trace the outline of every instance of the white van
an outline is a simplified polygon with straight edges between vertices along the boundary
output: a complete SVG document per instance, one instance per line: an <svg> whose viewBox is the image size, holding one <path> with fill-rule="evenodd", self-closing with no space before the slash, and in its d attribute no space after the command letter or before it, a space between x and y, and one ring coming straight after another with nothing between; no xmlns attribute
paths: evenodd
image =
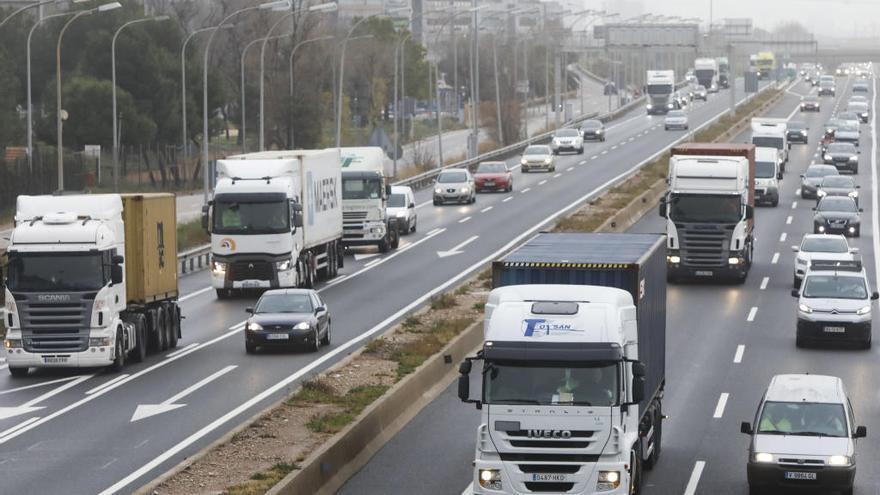
<svg viewBox="0 0 880 495"><path fill-rule="evenodd" d="M778 150L774 148L764 147L757 147L755 153L755 203L768 203L772 206L777 206L779 202L779 180L783 178L780 170Z"/></svg>
<svg viewBox="0 0 880 495"><path fill-rule="evenodd" d="M390 219L396 219L400 234L404 235L416 232L417 228L417 215L414 194L411 188L407 186L392 186L390 195L386 209L387 215Z"/></svg>
<svg viewBox="0 0 880 495"><path fill-rule="evenodd" d="M781 171L785 172L785 166L788 161L788 155L790 147L787 137L787 120L774 118L754 118L751 120L752 142L756 147L769 147L776 148L779 154Z"/></svg>

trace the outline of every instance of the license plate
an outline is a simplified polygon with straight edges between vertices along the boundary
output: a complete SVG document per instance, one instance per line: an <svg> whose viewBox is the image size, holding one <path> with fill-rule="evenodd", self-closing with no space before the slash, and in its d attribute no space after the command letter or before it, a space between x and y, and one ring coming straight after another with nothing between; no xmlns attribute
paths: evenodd
<svg viewBox="0 0 880 495"><path fill-rule="evenodd" d="M250 289L269 287L269 281L253 280L244 280L240 281L233 282L233 288Z"/></svg>
<svg viewBox="0 0 880 495"><path fill-rule="evenodd" d="M827 326L823 328L823 331L827 333L845 333L845 327L837 326Z"/></svg>
<svg viewBox="0 0 880 495"><path fill-rule="evenodd" d="M69 357L65 356L43 356L43 360L44 364L64 364L68 362Z"/></svg>
<svg viewBox="0 0 880 495"><path fill-rule="evenodd" d="M493 181L486 181L485 184L485 186L494 186L495 184L495 182Z"/></svg>
<svg viewBox="0 0 880 495"><path fill-rule="evenodd" d="M696 271L695 274L696 276L700 276L709 277L713 276L713 271L709 271L699 270L701 271Z"/></svg>
<svg viewBox="0 0 880 495"><path fill-rule="evenodd" d="M755 191L757 195L764 195L766 194L766 190L762 189L756 189Z"/></svg>
<svg viewBox="0 0 880 495"><path fill-rule="evenodd" d="M267 340L286 340L290 339L288 334L280 334L276 333L274 334L268 334L266 337Z"/></svg>
<svg viewBox="0 0 880 495"><path fill-rule="evenodd" d="M784 472L785 479L796 480L816 480L818 475L814 472Z"/></svg>
<svg viewBox="0 0 880 495"><path fill-rule="evenodd" d="M532 481L558 482L563 482L567 481L567 474L545 473L540 474L532 474Z"/></svg>

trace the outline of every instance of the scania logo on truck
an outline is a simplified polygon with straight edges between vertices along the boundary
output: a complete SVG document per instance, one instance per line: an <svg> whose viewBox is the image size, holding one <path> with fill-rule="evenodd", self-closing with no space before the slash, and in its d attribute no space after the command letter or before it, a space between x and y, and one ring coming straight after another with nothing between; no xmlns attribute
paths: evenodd
<svg viewBox="0 0 880 495"><path fill-rule="evenodd" d="M71 300L71 296L64 294L45 294L43 295L37 295L37 301L45 303L54 303L67 302Z"/></svg>
<svg viewBox="0 0 880 495"><path fill-rule="evenodd" d="M526 431L529 438L556 438L567 439L571 438L572 434L570 430L537 430L530 429Z"/></svg>
<svg viewBox="0 0 880 495"><path fill-rule="evenodd" d="M583 330L575 328L571 322L563 321L557 321L545 319L525 319L523 322L523 333L525 337L538 337L549 336L550 334L569 333L576 333L583 332Z"/></svg>

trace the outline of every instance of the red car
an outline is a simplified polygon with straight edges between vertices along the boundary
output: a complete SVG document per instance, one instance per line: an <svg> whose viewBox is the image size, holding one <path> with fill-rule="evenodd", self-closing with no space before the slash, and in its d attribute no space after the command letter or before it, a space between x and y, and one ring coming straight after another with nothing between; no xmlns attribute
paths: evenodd
<svg viewBox="0 0 880 495"><path fill-rule="evenodd" d="M474 176L475 188L477 192L491 190L508 192L513 190L513 178L510 170L505 162L497 161L499 162L483 162L479 164Z"/></svg>

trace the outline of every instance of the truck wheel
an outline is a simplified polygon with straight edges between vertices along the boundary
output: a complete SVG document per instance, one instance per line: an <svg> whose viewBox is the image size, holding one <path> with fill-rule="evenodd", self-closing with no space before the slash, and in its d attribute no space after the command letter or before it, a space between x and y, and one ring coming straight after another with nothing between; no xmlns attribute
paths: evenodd
<svg viewBox="0 0 880 495"><path fill-rule="evenodd" d="M399 246L400 238L400 233L398 229L392 229L392 233L391 248L396 250ZM474 200L475 202L475 197Z"/></svg>
<svg viewBox="0 0 880 495"><path fill-rule="evenodd" d="M158 353L167 349L166 330L166 324L167 320L165 308L160 306L156 312L156 316L153 329L156 343L155 348Z"/></svg>
<svg viewBox="0 0 880 495"><path fill-rule="evenodd" d="M388 238L390 234L386 234L386 238L385 238L378 244L378 248L379 252L384 254L390 251L391 247L389 238Z"/></svg>
<svg viewBox="0 0 880 495"><path fill-rule="evenodd" d="M114 372L119 372L124 368L125 364L125 359L126 353L124 345L123 336L121 330L117 330L116 336L115 353L115 358L111 366L111 370Z"/></svg>
<svg viewBox="0 0 880 495"><path fill-rule="evenodd" d="M646 469L650 470L654 468L658 462L661 450L662 440L662 413L659 408L654 411L654 420L653 448L652 452L649 458L645 461L644 466Z"/></svg>
<svg viewBox="0 0 880 495"><path fill-rule="evenodd" d="M337 276L338 268L338 263L337 259L338 255L335 243L328 244L327 272L327 278L331 279Z"/></svg>
<svg viewBox="0 0 880 495"><path fill-rule="evenodd" d="M216 289L216 295L218 300L223 300L228 299L230 295L228 290L224 289Z"/></svg>
<svg viewBox="0 0 880 495"><path fill-rule="evenodd" d="M13 378L22 378L27 376L30 368L24 367L17 367L9 366L8 369L10 373Z"/></svg>
<svg viewBox="0 0 880 495"><path fill-rule="evenodd" d="M631 451L631 465L630 480L629 495L638 495L641 493L642 477L642 468L640 456L636 451Z"/></svg>
<svg viewBox="0 0 880 495"><path fill-rule="evenodd" d="M331 341L331 324L329 320L327 326L326 334L321 340L321 345L325 346L330 345Z"/></svg>
<svg viewBox="0 0 880 495"><path fill-rule="evenodd" d="M136 316L134 322L137 345L132 354L132 360L138 363L143 362L147 354L146 325L146 320L143 314Z"/></svg>
<svg viewBox="0 0 880 495"><path fill-rule="evenodd" d="M169 317L170 323L168 326L168 347L173 349L177 347L180 333L180 308L173 305L169 307Z"/></svg>

